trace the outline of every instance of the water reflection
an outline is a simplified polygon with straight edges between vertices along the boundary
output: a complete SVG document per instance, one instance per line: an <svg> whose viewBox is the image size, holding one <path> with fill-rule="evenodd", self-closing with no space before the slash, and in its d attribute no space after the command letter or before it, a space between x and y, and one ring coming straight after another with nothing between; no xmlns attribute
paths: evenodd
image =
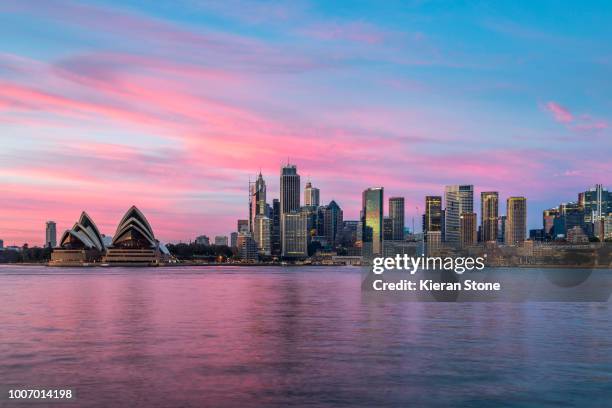
<svg viewBox="0 0 612 408"><path fill-rule="evenodd" d="M612 341L609 336L612 318L608 304L582 303L505 304L479 303L412 303L372 300L362 295L358 268L235 268L79 269L0 267L0 377L9 386L73 387L78 397L73 406L99 407L114 406L164 407L245 406L463 406L606 406L612 397Z"/></svg>

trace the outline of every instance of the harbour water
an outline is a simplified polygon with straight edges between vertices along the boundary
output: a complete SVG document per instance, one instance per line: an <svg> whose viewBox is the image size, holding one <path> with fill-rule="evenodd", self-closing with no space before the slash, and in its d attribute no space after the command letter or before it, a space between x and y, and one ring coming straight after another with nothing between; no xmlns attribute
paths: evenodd
<svg viewBox="0 0 612 408"><path fill-rule="evenodd" d="M609 303L428 303L369 300L361 291L361 270L349 267L188 267L162 268L53 268L30 266L0 266L0 406L159 407L254 407L258 406L405 407L559 407L609 407L612 400L612 310ZM74 389L75 399L70 402L30 402L7 400L7 389Z"/></svg>

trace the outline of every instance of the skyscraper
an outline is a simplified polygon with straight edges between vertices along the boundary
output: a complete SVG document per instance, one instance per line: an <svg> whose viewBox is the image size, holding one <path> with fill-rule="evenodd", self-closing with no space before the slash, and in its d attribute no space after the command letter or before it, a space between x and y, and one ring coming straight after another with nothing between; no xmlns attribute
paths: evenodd
<svg viewBox="0 0 612 408"><path fill-rule="evenodd" d="M384 216L383 219L383 241L389 241L393 240L393 221L390 217Z"/></svg>
<svg viewBox="0 0 612 408"><path fill-rule="evenodd" d="M460 215L460 243L462 247L467 247L476 244L477 240L477 217L476 213L467 213L465 212Z"/></svg>
<svg viewBox="0 0 612 408"><path fill-rule="evenodd" d="M308 256L308 212L292 211L288 213L282 214L283 231L282 238L282 256L286 258L304 258Z"/></svg>
<svg viewBox="0 0 612 408"><path fill-rule="evenodd" d="M527 209L526 198L522 197L509 197L507 200L507 210L505 236L505 243L509 245L521 244L525 240L527 227Z"/></svg>
<svg viewBox="0 0 612 408"><path fill-rule="evenodd" d="M260 172L255 182L250 184L249 207L249 229L252 233L254 231L254 227L255 217L259 215L267 216L266 195L266 185L261 172Z"/></svg>
<svg viewBox="0 0 612 408"><path fill-rule="evenodd" d="M45 246L48 247L54 248L57 246L56 235L56 223L53 221L47 221L46 223Z"/></svg>
<svg viewBox="0 0 612 408"><path fill-rule="evenodd" d="M361 218L363 229L362 235L363 247L363 254L365 258L370 258L374 256L380 256L382 253L383 229L383 200L384 190L382 186L375 188L369 188L364 191L362 195L362 218Z"/></svg>
<svg viewBox="0 0 612 408"><path fill-rule="evenodd" d="M445 213L445 236L446 242L453 244L460 244L460 217L462 213L473 213L473 185L450 185L445 187L445 200L446 204Z"/></svg>
<svg viewBox="0 0 612 408"><path fill-rule="evenodd" d="M329 204L322 209L323 217L323 234L326 238L328 244L334 247L337 245L343 225L343 212L337 203L333 199Z"/></svg>
<svg viewBox="0 0 612 408"><path fill-rule="evenodd" d="M486 242L493 241L497 241L497 237L498 227L497 229L499 206L499 201L498 192L481 192L481 227L482 225L481 234L481 241Z"/></svg>
<svg viewBox="0 0 612 408"><path fill-rule="evenodd" d="M281 214L285 214L290 212L299 210L300 206L300 178L295 165L286 164L288 165L281 167L280 186L280 204Z"/></svg>
<svg viewBox="0 0 612 408"><path fill-rule="evenodd" d="M392 240L404 240L405 213L405 203L403 197L391 197L389 200L389 218L391 219L392 227Z"/></svg>
<svg viewBox="0 0 612 408"><path fill-rule="evenodd" d="M272 206L272 212L271 216L272 222L271 229L271 254L274 256L281 256L281 228L280 221L281 223L280 201L277 199L273 199Z"/></svg>
<svg viewBox="0 0 612 408"><path fill-rule="evenodd" d="M304 206L313 206L318 207L320 204L320 192L318 188L312 187L311 181L308 181L305 186L304 193Z"/></svg>
<svg viewBox="0 0 612 408"><path fill-rule="evenodd" d="M543 211L543 231L545 239L553 239L555 234L554 227L555 219L559 216L559 212L558 208L548 209Z"/></svg>
<svg viewBox="0 0 612 408"><path fill-rule="evenodd" d="M586 222L593 222L597 220L600 220L605 216L612 212L612 195L600 184L598 184L584 192L579 194L579 204L584 210Z"/></svg>
<svg viewBox="0 0 612 408"><path fill-rule="evenodd" d="M253 235L254 239L257 244L259 253L262 255L267 256L271 255L271 219L264 215L257 215L255 218L254 227L254 231Z"/></svg>
<svg viewBox="0 0 612 408"><path fill-rule="evenodd" d="M425 201L425 212L423 222L423 231L425 237L427 232L431 232L442 231L442 196L426 196Z"/></svg>

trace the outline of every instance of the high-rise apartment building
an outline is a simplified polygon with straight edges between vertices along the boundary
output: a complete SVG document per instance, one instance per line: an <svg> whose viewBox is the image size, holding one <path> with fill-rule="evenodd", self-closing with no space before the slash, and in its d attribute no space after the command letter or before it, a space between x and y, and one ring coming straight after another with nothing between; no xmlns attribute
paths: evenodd
<svg viewBox="0 0 612 408"><path fill-rule="evenodd" d="M453 244L460 244L460 217L462 213L473 213L473 185L450 185L445 187L445 201L446 205L445 212L445 236L446 242Z"/></svg>
<svg viewBox="0 0 612 408"><path fill-rule="evenodd" d="M404 240L405 213L405 202L403 197L391 197L389 200L389 218L391 219L392 227L392 240Z"/></svg>
<svg viewBox="0 0 612 408"><path fill-rule="evenodd" d="M384 200L383 202L384 190L382 186L375 188L368 188L362 194L362 207L361 218L363 231L362 236L363 254L365 258L370 258L376 256L380 256L382 253L383 229L383 210Z"/></svg>
<svg viewBox="0 0 612 408"><path fill-rule="evenodd" d="M45 242L45 246L48 247L54 248L57 246L56 235L56 223L53 221L47 221L46 224Z"/></svg>
<svg viewBox="0 0 612 408"><path fill-rule="evenodd" d="M481 241L486 242L493 241L497 241L498 233L499 202L499 197L498 192L481 192Z"/></svg>
<svg viewBox="0 0 612 408"><path fill-rule="evenodd" d="M525 197L509 197L507 200L507 209L505 234L505 243L511 245L520 244L525 241L527 229L527 205Z"/></svg>
<svg viewBox="0 0 612 408"><path fill-rule="evenodd" d="M311 206L318 207L320 204L320 192L318 188L312 187L311 181L308 181L305 186L304 191L304 206Z"/></svg>
<svg viewBox="0 0 612 408"><path fill-rule="evenodd" d="M390 217L384 216L383 219L383 241L389 241L393 240L393 225L392 221L393 221Z"/></svg>

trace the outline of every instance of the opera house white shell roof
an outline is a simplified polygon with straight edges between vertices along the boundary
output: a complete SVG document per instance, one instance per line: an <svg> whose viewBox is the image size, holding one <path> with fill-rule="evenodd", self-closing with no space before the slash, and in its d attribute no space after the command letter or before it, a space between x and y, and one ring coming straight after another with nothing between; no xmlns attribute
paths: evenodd
<svg viewBox="0 0 612 408"><path fill-rule="evenodd" d="M60 240L59 246L66 249L75 248L97 249L102 252L105 248L104 240L97 227L93 221L86 212L82 212L78 222L71 229L64 232Z"/></svg>

